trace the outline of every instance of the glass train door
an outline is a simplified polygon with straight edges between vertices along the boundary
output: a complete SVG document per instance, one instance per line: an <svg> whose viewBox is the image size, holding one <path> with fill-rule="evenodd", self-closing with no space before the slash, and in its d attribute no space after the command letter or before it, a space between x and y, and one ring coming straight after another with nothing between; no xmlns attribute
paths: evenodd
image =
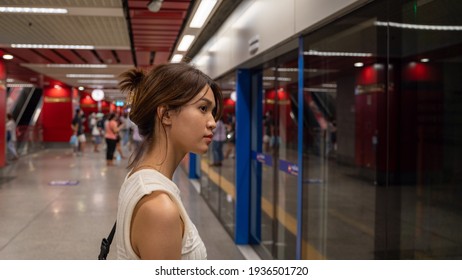
<svg viewBox="0 0 462 280"><path fill-rule="evenodd" d="M254 72L252 79L252 99L253 105L252 120L252 138L251 227L251 236L258 245L254 247L263 259L295 259L296 241L297 202L296 198L297 184L297 103L296 105L298 87L297 52L292 52L286 55L266 64L260 69Z"/></svg>

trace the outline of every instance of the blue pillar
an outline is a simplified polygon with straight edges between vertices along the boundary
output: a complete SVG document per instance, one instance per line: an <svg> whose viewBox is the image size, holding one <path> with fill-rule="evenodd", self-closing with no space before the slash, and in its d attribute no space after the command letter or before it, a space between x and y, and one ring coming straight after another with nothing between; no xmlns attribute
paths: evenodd
<svg viewBox="0 0 462 280"><path fill-rule="evenodd" d="M296 259L301 259L302 253L302 232L303 194L303 136L304 130L303 126L304 118L304 74L303 38L299 36L298 68L298 168L299 170L297 180L297 225L296 248Z"/></svg>
<svg viewBox="0 0 462 280"><path fill-rule="evenodd" d="M193 153L189 153L189 172L188 177L191 179L195 179L199 178L198 174L197 173L197 155Z"/></svg>
<svg viewBox="0 0 462 280"><path fill-rule="evenodd" d="M240 69L237 71L236 84L236 127L236 173L235 184L236 188L235 223L235 244L248 244L250 236L250 173L251 168L250 164L251 160L251 103L251 77L250 70L246 69Z"/></svg>

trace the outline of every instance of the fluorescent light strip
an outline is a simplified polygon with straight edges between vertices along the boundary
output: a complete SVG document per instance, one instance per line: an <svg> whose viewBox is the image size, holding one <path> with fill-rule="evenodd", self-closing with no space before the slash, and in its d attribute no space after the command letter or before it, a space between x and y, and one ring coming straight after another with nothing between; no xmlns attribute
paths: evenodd
<svg viewBox="0 0 462 280"><path fill-rule="evenodd" d="M438 25L431 25L411 24L404 23L390 22L386 22L376 21L374 24L377 26L387 26L406 29L424 30L439 31L462 31L462 26L458 26Z"/></svg>
<svg viewBox="0 0 462 280"><path fill-rule="evenodd" d="M107 68L107 65L105 64L46 64L46 67L53 68Z"/></svg>
<svg viewBox="0 0 462 280"><path fill-rule="evenodd" d="M308 51L303 53L304 55L323 56L339 56L358 57L371 57L372 55L372 53L366 53L346 52L324 52L312 50L310 50Z"/></svg>
<svg viewBox="0 0 462 280"><path fill-rule="evenodd" d="M66 74L66 77L69 78L114 78L114 75L112 74Z"/></svg>
<svg viewBox="0 0 462 280"><path fill-rule="evenodd" d="M262 80L267 81L272 81L276 80L276 77L270 76L272 77L263 77ZM291 78L283 77L278 77L277 80L280 81L291 81Z"/></svg>
<svg viewBox="0 0 462 280"><path fill-rule="evenodd" d="M116 80L78 80L78 83L82 83L99 84L116 84L119 82Z"/></svg>
<svg viewBox="0 0 462 280"><path fill-rule="evenodd" d="M67 14L68 10L67 9L59 8L42 8L22 7L0 7L0 12L3 13L26 13L47 14Z"/></svg>
<svg viewBox="0 0 462 280"><path fill-rule="evenodd" d="M49 49L93 49L96 47L89 45L58 45L38 44L11 44L11 47L14 48L30 48Z"/></svg>
<svg viewBox="0 0 462 280"><path fill-rule="evenodd" d="M298 72L298 68L277 68L278 71L281 72ZM272 70L276 70L276 68L273 67Z"/></svg>
<svg viewBox="0 0 462 280"><path fill-rule="evenodd" d="M34 85L32 84L7 84L7 87L34 87Z"/></svg>
<svg viewBox="0 0 462 280"><path fill-rule="evenodd" d="M192 43L194 41L195 37L194 35L184 35L177 49L179 51L184 51L188 50L188 49Z"/></svg>
<svg viewBox="0 0 462 280"><path fill-rule="evenodd" d="M335 92L338 90L331 88L304 88L304 91L317 92Z"/></svg>
<svg viewBox="0 0 462 280"><path fill-rule="evenodd" d="M172 63L176 63L181 62L181 61L183 57L184 56L180 54L176 54L172 57L171 61Z"/></svg>
<svg viewBox="0 0 462 280"><path fill-rule="evenodd" d="M217 2L217 0L202 0L193 17L193 18L190 23L189 27L192 28L201 28L204 24L209 15L213 9Z"/></svg>

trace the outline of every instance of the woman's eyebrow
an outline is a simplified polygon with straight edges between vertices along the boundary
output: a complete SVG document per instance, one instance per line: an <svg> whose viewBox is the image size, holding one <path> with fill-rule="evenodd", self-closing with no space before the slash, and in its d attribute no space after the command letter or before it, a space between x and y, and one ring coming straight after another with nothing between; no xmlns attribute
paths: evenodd
<svg viewBox="0 0 462 280"><path fill-rule="evenodd" d="M205 97L203 97L201 98L195 102L191 104L195 104L200 102L203 101L207 103L207 105L211 106L211 105L215 103L213 102L209 99Z"/></svg>

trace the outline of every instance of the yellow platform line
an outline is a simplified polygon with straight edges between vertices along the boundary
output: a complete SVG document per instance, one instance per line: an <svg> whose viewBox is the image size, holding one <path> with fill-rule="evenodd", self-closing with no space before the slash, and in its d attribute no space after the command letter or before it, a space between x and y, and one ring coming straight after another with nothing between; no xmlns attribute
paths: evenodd
<svg viewBox="0 0 462 280"><path fill-rule="evenodd" d="M225 178L216 172L211 168L209 168L207 163L205 160L201 160L201 169L208 175L209 179L222 189L222 190L233 198L233 201L235 198L235 188L233 184Z"/></svg>
<svg viewBox="0 0 462 280"><path fill-rule="evenodd" d="M202 171L208 175L209 179L222 189L222 190L233 198L233 201L235 198L235 186L228 180L224 177L219 175L216 171L209 167L205 159L201 159L201 167ZM288 231L297 236L297 224L296 219L279 206L277 208L277 219ZM302 240L302 246L304 250L302 250L304 259L318 260L327 259L317 249L310 244ZM273 206L271 202L266 199L267 198L262 197L261 202L261 207L264 212L272 219L274 219L273 212Z"/></svg>

